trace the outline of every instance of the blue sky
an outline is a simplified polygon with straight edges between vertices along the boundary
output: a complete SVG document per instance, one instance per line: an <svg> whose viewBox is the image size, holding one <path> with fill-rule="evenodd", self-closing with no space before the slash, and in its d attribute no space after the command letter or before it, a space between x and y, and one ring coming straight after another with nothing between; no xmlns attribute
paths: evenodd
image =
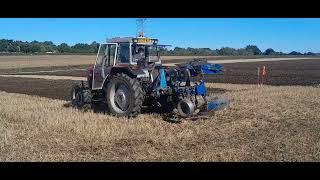
<svg viewBox="0 0 320 180"><path fill-rule="evenodd" d="M171 44L172 46L202 48L206 47L214 49L224 47L242 48L250 44L257 45L262 51L270 47L277 51L282 51L287 53L295 50L302 52L312 51L313 52L320 52L320 18L222 18L148 18L146 25L146 35L154 38L158 38L161 44ZM72 46L76 43L91 43L92 41L103 42L107 38L122 36L135 36L136 30L136 18L0 18L0 38L27 41L37 40L38 41L51 41L57 44L65 42Z"/></svg>

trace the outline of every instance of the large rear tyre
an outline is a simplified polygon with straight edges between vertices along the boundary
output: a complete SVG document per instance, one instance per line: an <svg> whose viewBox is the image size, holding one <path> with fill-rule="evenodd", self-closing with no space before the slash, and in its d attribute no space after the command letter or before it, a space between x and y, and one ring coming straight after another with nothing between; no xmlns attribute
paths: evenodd
<svg viewBox="0 0 320 180"><path fill-rule="evenodd" d="M141 109L143 102L145 94L138 80L131 78L127 75L122 73L120 74L118 73L111 78L107 85L106 89L105 89L107 108L109 114L119 117L135 117L141 113Z"/></svg>

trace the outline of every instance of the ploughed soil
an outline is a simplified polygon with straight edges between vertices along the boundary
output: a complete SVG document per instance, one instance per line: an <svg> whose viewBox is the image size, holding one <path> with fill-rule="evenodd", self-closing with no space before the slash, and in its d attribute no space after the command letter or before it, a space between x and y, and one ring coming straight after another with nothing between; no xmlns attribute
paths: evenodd
<svg viewBox="0 0 320 180"><path fill-rule="evenodd" d="M220 83L245 84L256 84L258 80L257 75L257 68L260 67L260 71L262 70L262 66L266 66L267 75L264 84L271 85L309 85L320 84L320 60L314 59L312 60L306 60L284 61L260 62L237 63L223 64L224 68L224 73L221 75L211 75L205 76L207 82ZM22 70L24 71L45 71L56 70L58 69L63 71L51 72L45 72L29 73L27 74L48 75L66 76L85 77L86 75L86 70L88 66L80 65L82 66L73 66L57 68L58 67L38 68L32 68ZM70 71L65 71L63 70L67 70L69 67ZM85 70L78 70L83 69ZM260 76L261 78L261 71Z"/></svg>
<svg viewBox="0 0 320 180"><path fill-rule="evenodd" d="M258 72L258 67L260 67L260 71L262 68L262 66L266 66L266 70L267 74L265 84L272 85L309 85L320 84L320 59L318 60L307 60L285 61L261 62L239 63L223 64L224 68L224 74L216 76L207 76L207 82L221 83L244 84L256 84L258 80L257 76ZM260 73L261 78L261 71Z"/></svg>
<svg viewBox="0 0 320 180"><path fill-rule="evenodd" d="M261 62L259 62L224 64L224 75L211 75L205 77L206 82L219 83L244 84L257 84L257 67L266 66L267 75L265 84L270 85L315 85L320 84L320 60L298 60L296 61ZM0 91L4 91L8 92L42 96L54 99L69 100L72 87L77 82L72 80L51 80L27 78L5 77L0 77ZM65 76L86 77L86 70L71 70L69 71L48 72L32 73L27 74L50 75ZM55 67L51 67L43 68L45 67L23 69L24 72L31 71L41 71L77 69L85 68L89 66L80 65L82 66ZM210 91L219 93L219 89L209 89ZM15 75L19 73L11 73ZM220 90L222 94L224 90Z"/></svg>
<svg viewBox="0 0 320 180"><path fill-rule="evenodd" d="M28 78L6 77L0 77L0 91L3 91L11 93L15 93L31 95L35 95L43 97L46 97L54 99L68 100L70 99L72 86L77 83L77 81L67 80L50 80L40 79Z"/></svg>
<svg viewBox="0 0 320 180"><path fill-rule="evenodd" d="M28 78L6 77L0 77L0 91L3 91L11 93L16 93L29 95L33 95L55 99L66 100L70 100L72 87L76 84L80 82L76 81L70 80L50 80L46 79ZM227 90L219 88L208 88L210 93L221 94L225 93Z"/></svg>

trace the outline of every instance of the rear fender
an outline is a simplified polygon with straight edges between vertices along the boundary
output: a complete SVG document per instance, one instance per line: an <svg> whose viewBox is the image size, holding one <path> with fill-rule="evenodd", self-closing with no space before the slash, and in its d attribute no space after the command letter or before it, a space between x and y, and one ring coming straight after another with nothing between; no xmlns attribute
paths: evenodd
<svg viewBox="0 0 320 180"><path fill-rule="evenodd" d="M110 76L111 78L112 76L117 74L118 73L123 73L127 75L132 78L136 78L137 77L135 73L128 67L112 67L110 72L108 75L107 73L103 83L103 88L105 88L107 84L110 80Z"/></svg>
<svg viewBox="0 0 320 180"><path fill-rule="evenodd" d="M91 66L87 69L87 80L89 88L92 89L93 75L94 66L93 65Z"/></svg>
<svg viewBox="0 0 320 180"><path fill-rule="evenodd" d="M110 75L114 75L118 73L123 73L129 76L130 77L134 78L135 76L136 78L136 74L131 68L127 67L112 67L111 72L110 70Z"/></svg>

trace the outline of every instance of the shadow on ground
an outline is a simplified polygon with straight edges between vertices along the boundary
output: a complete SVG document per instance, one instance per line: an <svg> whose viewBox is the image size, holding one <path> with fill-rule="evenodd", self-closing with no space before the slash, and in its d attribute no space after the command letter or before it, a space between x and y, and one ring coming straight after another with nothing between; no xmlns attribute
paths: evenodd
<svg viewBox="0 0 320 180"><path fill-rule="evenodd" d="M186 118L181 118L177 117L173 114L169 113L163 113L161 110L153 108L154 109L148 108L142 108L141 113L142 114L156 114L161 116L163 120L172 123L180 123L184 120L188 120L195 121L199 119L206 119L209 117L214 115L214 112L206 113L201 113L197 114L197 116ZM107 108L108 107L104 104L94 105L96 106L89 108L87 107L83 109L80 109L80 110L85 112L89 111L93 111L95 113L99 113L107 115L108 114L106 110ZM213 94L213 96L218 96L227 92L230 92L230 90L228 90L220 88L208 88L208 92L209 94ZM73 108L71 104L71 102L68 102L64 104L64 107Z"/></svg>

